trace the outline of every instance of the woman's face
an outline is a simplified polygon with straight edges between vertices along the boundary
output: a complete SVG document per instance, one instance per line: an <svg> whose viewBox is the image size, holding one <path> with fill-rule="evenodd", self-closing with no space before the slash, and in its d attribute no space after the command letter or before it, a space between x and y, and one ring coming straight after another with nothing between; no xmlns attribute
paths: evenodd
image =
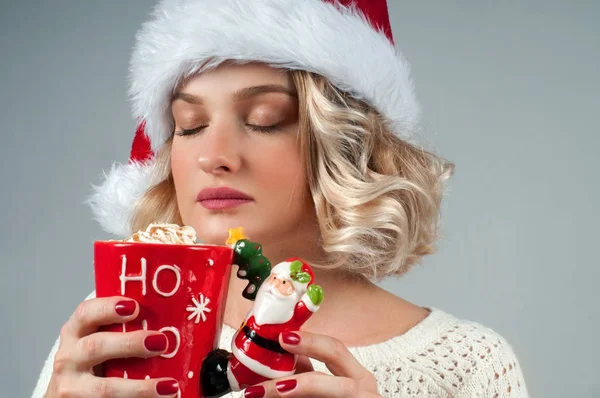
<svg viewBox="0 0 600 398"><path fill-rule="evenodd" d="M298 102L292 79L283 71L260 64L233 65L223 64L214 70L193 77L178 89L172 103L172 112L175 123L175 133L172 145L171 164L178 205L183 222L195 228L201 241L205 243L224 244L228 236L228 229L242 226L250 239L260 242L266 247L277 245L279 250L286 250L285 246L300 245L305 234L317 234L318 230L313 202L308 189L298 137Z"/></svg>

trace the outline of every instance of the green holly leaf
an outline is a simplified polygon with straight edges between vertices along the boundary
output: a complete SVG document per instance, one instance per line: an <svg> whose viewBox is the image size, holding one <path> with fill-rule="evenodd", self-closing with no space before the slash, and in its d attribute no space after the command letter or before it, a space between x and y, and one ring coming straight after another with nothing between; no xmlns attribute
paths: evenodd
<svg viewBox="0 0 600 398"><path fill-rule="evenodd" d="M323 301L324 297L324 293L322 287L314 284L309 286L307 290L307 294L309 298L314 305L320 305Z"/></svg>
<svg viewBox="0 0 600 398"><path fill-rule="evenodd" d="M294 275L294 279L299 282L302 283L308 283L310 280L311 279L309 274L306 272L298 272L298 273Z"/></svg>
<svg viewBox="0 0 600 398"><path fill-rule="evenodd" d="M295 273L296 272L300 272L300 271L302 267L302 262L297 260L294 260L290 265L290 271Z"/></svg>

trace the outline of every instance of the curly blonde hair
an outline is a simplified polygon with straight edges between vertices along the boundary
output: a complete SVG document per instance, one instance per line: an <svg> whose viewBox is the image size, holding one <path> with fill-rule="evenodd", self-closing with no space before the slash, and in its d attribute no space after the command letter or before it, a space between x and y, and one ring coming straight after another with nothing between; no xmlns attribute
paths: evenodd
<svg viewBox="0 0 600 398"><path fill-rule="evenodd" d="M312 265L318 268L339 269L371 279L380 279L386 276L404 274L425 256L435 252L434 242L439 238L440 207L444 191L444 182L454 173L454 164L401 139L390 130L384 117L366 103L336 88L324 77L307 71L290 70L299 98L299 138L305 163L306 172L320 228L322 247L327 256L324 262ZM155 181L161 181L148 190L138 203L132 219L132 230L139 230L158 220L183 224L178 210L170 164L171 137L156 154Z"/></svg>

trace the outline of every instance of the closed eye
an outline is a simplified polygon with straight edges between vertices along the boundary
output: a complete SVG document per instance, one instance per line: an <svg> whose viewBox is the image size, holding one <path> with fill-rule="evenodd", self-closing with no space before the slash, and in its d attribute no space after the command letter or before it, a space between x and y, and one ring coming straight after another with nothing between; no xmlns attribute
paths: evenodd
<svg viewBox="0 0 600 398"><path fill-rule="evenodd" d="M248 128L252 130L252 131L264 133L272 133L278 130L280 126L275 125L269 126L261 126L257 125L247 124Z"/></svg>
<svg viewBox="0 0 600 398"><path fill-rule="evenodd" d="M264 126L249 124L246 126L251 130L257 132L270 134L279 130L279 126L275 125L268 126ZM179 136L190 136L199 133L209 125L205 126L199 126L195 128L191 129L182 129L173 133Z"/></svg>
<svg viewBox="0 0 600 398"><path fill-rule="evenodd" d="M188 136L193 135L199 132L209 126L201 126L191 129L182 129L178 131L175 131L174 133L179 136Z"/></svg>

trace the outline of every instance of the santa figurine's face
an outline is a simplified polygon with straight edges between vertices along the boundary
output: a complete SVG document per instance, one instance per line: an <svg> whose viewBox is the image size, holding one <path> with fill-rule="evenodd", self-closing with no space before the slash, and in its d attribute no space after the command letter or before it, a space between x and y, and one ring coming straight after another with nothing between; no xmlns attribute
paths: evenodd
<svg viewBox="0 0 600 398"><path fill-rule="evenodd" d="M299 299L295 288L291 280L273 272L263 283L259 289L252 309L249 315L254 315L255 319L258 324L279 324L287 322L292 318L295 307Z"/></svg>
<svg viewBox="0 0 600 398"><path fill-rule="evenodd" d="M274 289L278 291L282 296L291 296L295 291L293 283L289 280L275 274L271 274L271 276L263 283L268 283L272 285Z"/></svg>

